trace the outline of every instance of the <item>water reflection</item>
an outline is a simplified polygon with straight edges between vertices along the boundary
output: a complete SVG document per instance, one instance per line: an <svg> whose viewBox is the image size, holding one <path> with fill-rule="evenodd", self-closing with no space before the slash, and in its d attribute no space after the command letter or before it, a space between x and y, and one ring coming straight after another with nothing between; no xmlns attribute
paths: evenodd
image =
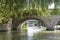
<svg viewBox="0 0 60 40"><path fill-rule="evenodd" d="M41 31L41 29L37 27L29 27L27 28L28 30L27 34L28 32L28 40L33 40L33 36L35 32L36 33L40 31Z"/></svg>
<svg viewBox="0 0 60 40"><path fill-rule="evenodd" d="M21 31L10 31L6 32L0 32L0 40L56 40L60 40L60 33L48 32L43 31L45 32L38 32L33 34L33 35L34 36L29 39L27 38L29 38L27 32L28 31L19 32Z"/></svg>
<svg viewBox="0 0 60 40"><path fill-rule="evenodd" d="M36 38L33 40L60 40L60 34L52 33L41 33L39 34L40 33L36 34L35 35L34 37Z"/></svg>
<svg viewBox="0 0 60 40"><path fill-rule="evenodd" d="M21 39L20 35L21 34L17 32L19 31L12 31L11 33L12 37L11 40L20 40Z"/></svg>
<svg viewBox="0 0 60 40"><path fill-rule="evenodd" d="M11 40L11 38L12 36L10 31L6 32L0 32L0 40Z"/></svg>
<svg viewBox="0 0 60 40"><path fill-rule="evenodd" d="M27 37L28 39L27 32L27 31L12 31L12 40L28 40Z"/></svg>

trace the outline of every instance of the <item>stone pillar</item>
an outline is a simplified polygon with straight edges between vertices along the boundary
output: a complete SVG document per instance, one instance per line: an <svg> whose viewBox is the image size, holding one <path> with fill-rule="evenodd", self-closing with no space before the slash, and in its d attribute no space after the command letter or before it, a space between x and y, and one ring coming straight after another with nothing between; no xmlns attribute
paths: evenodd
<svg viewBox="0 0 60 40"><path fill-rule="evenodd" d="M49 31L54 31L54 26L53 25L49 25L46 30Z"/></svg>
<svg viewBox="0 0 60 40"><path fill-rule="evenodd" d="M7 30L11 30L12 23L12 19L10 19L7 24Z"/></svg>
<svg viewBox="0 0 60 40"><path fill-rule="evenodd" d="M17 30L17 27L21 21L19 17L15 17L17 18L12 18L12 25L11 29L13 30Z"/></svg>
<svg viewBox="0 0 60 40"><path fill-rule="evenodd" d="M50 31L54 31L54 28L53 27L49 27L45 30Z"/></svg>

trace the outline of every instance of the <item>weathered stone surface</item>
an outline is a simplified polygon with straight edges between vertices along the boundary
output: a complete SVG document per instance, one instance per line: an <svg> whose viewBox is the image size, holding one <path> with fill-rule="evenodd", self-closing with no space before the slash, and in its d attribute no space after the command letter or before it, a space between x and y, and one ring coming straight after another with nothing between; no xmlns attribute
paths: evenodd
<svg viewBox="0 0 60 40"><path fill-rule="evenodd" d="M20 23L17 25L17 29L20 29L21 25L26 21L32 19L44 22L45 25L48 26L49 26L49 21L46 17L42 17L33 16L29 17L24 17L24 19L21 19Z"/></svg>
<svg viewBox="0 0 60 40"><path fill-rule="evenodd" d="M8 23L0 25L0 31L7 31L11 30L12 19L11 18L8 22Z"/></svg>
<svg viewBox="0 0 60 40"><path fill-rule="evenodd" d="M23 23L27 20L33 19L41 21L43 21L47 27L47 29L52 30L54 30L55 25L60 21L60 15L54 15L50 17L40 17L34 16L28 17L24 17L24 19L21 19L21 21L17 27L19 30L20 28L22 23Z"/></svg>

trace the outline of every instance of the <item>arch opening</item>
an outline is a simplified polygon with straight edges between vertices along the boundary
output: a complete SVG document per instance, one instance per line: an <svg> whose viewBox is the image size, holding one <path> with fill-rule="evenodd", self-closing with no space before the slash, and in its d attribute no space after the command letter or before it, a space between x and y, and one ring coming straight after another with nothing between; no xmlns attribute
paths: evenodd
<svg viewBox="0 0 60 40"><path fill-rule="evenodd" d="M47 27L46 23L43 22L43 21L35 19L30 19L28 20L23 21L21 24L19 24L18 28L20 29L24 28L25 29L28 27L32 27L43 28L41 27L45 28L45 31Z"/></svg>
<svg viewBox="0 0 60 40"><path fill-rule="evenodd" d="M60 21L56 21L58 22L56 23L54 29L56 30L60 30Z"/></svg>

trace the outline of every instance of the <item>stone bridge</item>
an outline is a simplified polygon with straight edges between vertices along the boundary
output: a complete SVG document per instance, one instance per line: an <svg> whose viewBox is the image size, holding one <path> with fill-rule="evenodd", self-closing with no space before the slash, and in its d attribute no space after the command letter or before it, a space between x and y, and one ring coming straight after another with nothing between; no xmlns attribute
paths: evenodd
<svg viewBox="0 0 60 40"><path fill-rule="evenodd" d="M28 17L30 16L25 17L22 19L18 18L14 18L12 21L12 25L11 29L20 29L22 24L26 21L32 19L33 19L44 22L44 23L46 26L48 30L53 30L55 25L60 21L60 15L53 15L55 16L48 17L44 17L32 16Z"/></svg>

